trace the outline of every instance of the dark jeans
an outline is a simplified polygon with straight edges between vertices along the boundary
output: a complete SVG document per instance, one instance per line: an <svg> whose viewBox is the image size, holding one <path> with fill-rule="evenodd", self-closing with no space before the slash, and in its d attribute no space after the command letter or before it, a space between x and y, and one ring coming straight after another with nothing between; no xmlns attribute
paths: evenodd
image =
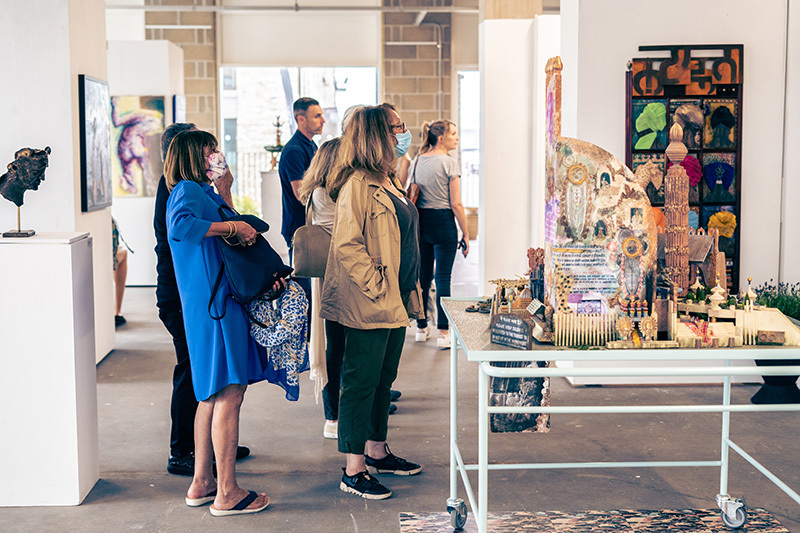
<svg viewBox="0 0 800 533"><path fill-rule="evenodd" d="M429 294L432 282L435 278L436 284L437 327L440 331L449 329L447 318L441 306L441 298L451 296L451 288L452 270L458 246L458 236L454 215L451 209L424 209L419 209L420 240L420 280L424 313L423 318L417 320L417 327L423 329L428 326L428 308Z"/></svg>
<svg viewBox="0 0 800 533"><path fill-rule="evenodd" d="M337 322L329 320L325 320L326 346L326 361L328 381L322 391L323 405L326 420L336 421L339 417L339 403L341 384L342 366L345 348L345 328Z"/></svg>
<svg viewBox="0 0 800 533"><path fill-rule="evenodd" d="M171 416L171 427L170 448L172 456L184 456L194 452L194 421L198 403L193 389L189 353L187 344L181 306L177 305L163 306L159 311L159 317L172 337L177 360L173 373L173 387L170 412Z"/></svg>
<svg viewBox="0 0 800 533"><path fill-rule="evenodd" d="M361 330L345 327L345 352L342 370L342 386L339 406L338 449L340 453L364 454L366 440L384 442L387 436L391 386L396 377L405 338L405 328Z"/></svg>

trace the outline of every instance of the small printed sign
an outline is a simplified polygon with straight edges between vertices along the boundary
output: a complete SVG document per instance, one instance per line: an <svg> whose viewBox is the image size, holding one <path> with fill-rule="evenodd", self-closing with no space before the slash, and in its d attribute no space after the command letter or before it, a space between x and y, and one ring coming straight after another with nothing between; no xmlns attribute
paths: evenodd
<svg viewBox="0 0 800 533"><path fill-rule="evenodd" d="M514 314L499 314L495 318L491 327L491 342L517 349L527 350L531 349L531 323L519 316Z"/></svg>

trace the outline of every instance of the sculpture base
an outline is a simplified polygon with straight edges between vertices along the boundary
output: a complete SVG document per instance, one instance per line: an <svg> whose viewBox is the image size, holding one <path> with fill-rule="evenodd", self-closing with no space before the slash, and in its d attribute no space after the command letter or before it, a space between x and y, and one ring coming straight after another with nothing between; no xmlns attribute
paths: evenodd
<svg viewBox="0 0 800 533"><path fill-rule="evenodd" d="M2 237L5 238L29 237L35 235L35 230L29 229L27 230L10 230L6 232L2 233Z"/></svg>

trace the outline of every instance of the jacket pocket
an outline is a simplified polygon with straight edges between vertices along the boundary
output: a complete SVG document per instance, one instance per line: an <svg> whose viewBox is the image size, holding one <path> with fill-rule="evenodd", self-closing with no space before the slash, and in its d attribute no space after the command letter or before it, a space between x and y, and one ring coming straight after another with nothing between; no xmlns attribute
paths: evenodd
<svg viewBox="0 0 800 533"><path fill-rule="evenodd" d="M386 209L381 206L377 206L370 211L369 218L368 230L370 237L379 238L386 236L389 231L389 216L390 214Z"/></svg>

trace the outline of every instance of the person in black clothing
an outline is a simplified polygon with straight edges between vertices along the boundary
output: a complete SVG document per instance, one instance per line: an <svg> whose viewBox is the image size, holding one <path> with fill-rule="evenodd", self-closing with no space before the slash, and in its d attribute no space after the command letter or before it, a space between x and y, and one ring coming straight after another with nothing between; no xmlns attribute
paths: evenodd
<svg viewBox="0 0 800 533"><path fill-rule="evenodd" d="M184 326L182 309L170 250L167 238L166 217L166 207L169 194L163 174L158 183L155 204L154 229L157 243L155 249L157 257L157 279L156 294L159 317L172 337L177 359L173 374L173 389L171 403L171 421L170 454L167 469L170 474L192 476L194 469L194 421L198 403L193 388L189 354ZM173 138L183 131L196 129L194 124L176 123L169 126L162 135L161 155L163 160ZM233 177L229 171L215 183L219 193L229 205L233 205L230 190ZM239 446L237 450L237 460L248 456L251 452L246 446Z"/></svg>
<svg viewBox="0 0 800 533"><path fill-rule="evenodd" d="M313 136L321 133L325 122L323 111L318 101L312 98L302 97L293 103L293 112L297 125L297 131L282 149L278 169L282 190L282 227L281 232L288 246L290 262L293 256L292 241L295 231L305 224L305 207L299 200L299 191L303 176L308 168L317 150L317 146L313 140ZM303 288L310 303L311 295L310 279L306 278L294 278Z"/></svg>

